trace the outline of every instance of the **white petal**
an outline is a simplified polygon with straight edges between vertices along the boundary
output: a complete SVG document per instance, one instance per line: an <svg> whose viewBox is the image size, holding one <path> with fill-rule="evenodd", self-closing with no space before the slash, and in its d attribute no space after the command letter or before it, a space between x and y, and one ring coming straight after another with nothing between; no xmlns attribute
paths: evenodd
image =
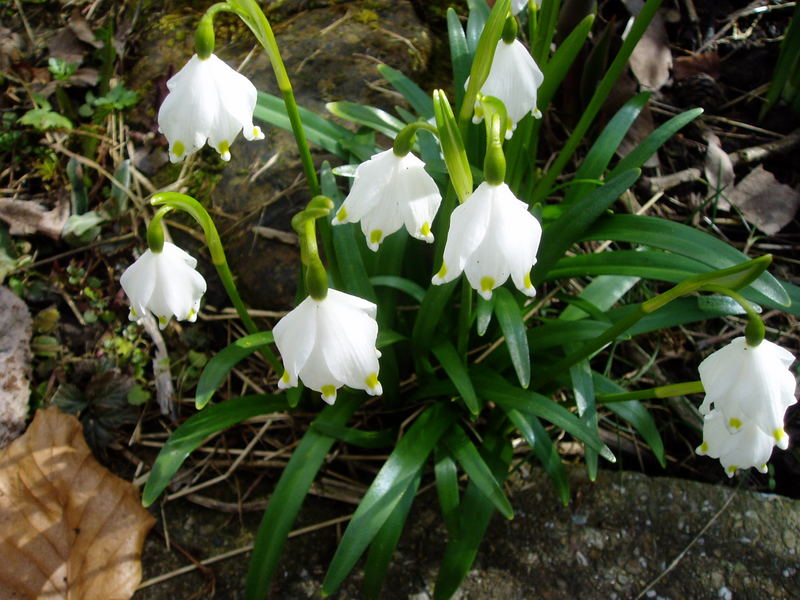
<svg viewBox="0 0 800 600"><path fill-rule="evenodd" d="M280 319L273 329L274 340L282 359L288 381L282 381L286 387L293 387L297 385L297 379L300 372L309 359L315 344L317 335L317 317L318 303L310 297L306 297L296 308Z"/></svg>

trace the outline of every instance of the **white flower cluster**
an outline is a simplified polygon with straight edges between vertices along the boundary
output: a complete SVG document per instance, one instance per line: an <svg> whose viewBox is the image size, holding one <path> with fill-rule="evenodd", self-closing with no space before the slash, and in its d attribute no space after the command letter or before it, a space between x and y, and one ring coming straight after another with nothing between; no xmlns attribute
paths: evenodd
<svg viewBox="0 0 800 600"><path fill-rule="evenodd" d="M719 459L728 476L732 477L737 470L755 467L764 473L774 445L786 450L789 438L784 428L784 415L787 408L795 403L795 378L789 368L795 358L790 352L769 341L763 341L757 346L749 346L743 336L735 339L727 346L707 357L699 366L701 381L707 394L699 410L704 415L703 440L696 453Z"/></svg>

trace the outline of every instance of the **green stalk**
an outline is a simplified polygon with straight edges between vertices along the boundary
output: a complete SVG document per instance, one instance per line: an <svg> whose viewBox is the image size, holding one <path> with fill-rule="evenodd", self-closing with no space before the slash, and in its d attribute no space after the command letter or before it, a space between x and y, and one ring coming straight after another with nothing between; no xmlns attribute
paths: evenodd
<svg viewBox="0 0 800 600"><path fill-rule="evenodd" d="M600 394L596 396L596 402L600 404L605 404L632 400L657 399L694 394L704 393L705 391L701 381L692 381L673 384L629 392L609 394Z"/></svg>
<svg viewBox="0 0 800 600"><path fill-rule="evenodd" d="M212 261L217 271L221 281L242 322L249 333L254 334L259 332L240 296L234 281L233 275L228 265L221 240L211 217L202 205L190 196L173 192L162 192L154 195L151 200L151 205L164 207L155 214L158 219L166 213L166 208L182 210L191 216L203 230ZM264 347L261 352L270 364L278 373L282 372L282 365L269 347ZM148 228L148 243L150 240L150 232Z"/></svg>
<svg viewBox="0 0 800 600"><path fill-rule="evenodd" d="M230 0L229 4L253 33L266 52L272 66L287 112L300 155L303 171L312 196L318 196L321 192L320 187L310 150L300 116L298 107L286 69L269 22L255 0Z"/></svg>
<svg viewBox="0 0 800 600"><path fill-rule="evenodd" d="M597 88L574 130L551 167L534 188L530 203L542 202L557 179L573 155L627 64L633 50L649 25L663 0L648 0L635 20L631 29L614 60Z"/></svg>

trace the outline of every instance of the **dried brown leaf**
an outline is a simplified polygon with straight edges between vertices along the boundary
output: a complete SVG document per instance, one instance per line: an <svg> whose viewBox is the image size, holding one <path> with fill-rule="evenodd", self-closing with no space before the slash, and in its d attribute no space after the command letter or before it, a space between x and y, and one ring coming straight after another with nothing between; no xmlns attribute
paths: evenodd
<svg viewBox="0 0 800 600"><path fill-rule="evenodd" d="M655 16L634 49L629 60L630 67L636 78L644 89L653 90L658 90L669 80L672 63L672 53L669 45L669 41L663 17L659 11Z"/></svg>
<svg viewBox="0 0 800 600"><path fill-rule="evenodd" d="M717 51L709 52L679 57L675 59L673 74L674 80L679 81L700 74L705 74L716 80L720 78L720 58Z"/></svg>
<svg viewBox="0 0 800 600"><path fill-rule="evenodd" d="M745 219L769 235L774 235L790 222L796 214L800 205L800 193L792 188L777 181L773 174L759 165L735 186L728 199L731 204L739 208Z"/></svg>
<svg viewBox="0 0 800 600"><path fill-rule="evenodd" d="M36 233L41 233L55 239L59 239L65 224L69 216L70 206L66 197L61 197L53 209L49 210L36 202L11 198L0 198L0 219L6 222L9 226L9 230L12 235L30 235Z"/></svg>
<svg viewBox="0 0 800 600"><path fill-rule="evenodd" d="M129 600L141 580L140 554L144 539L154 520L140 504L138 493L131 484L113 475L93 458L83 438L80 421L52 407L37 412L27 432L12 443L0 456L0 574L0 597L7 600L45 598L52 600Z"/></svg>
<svg viewBox="0 0 800 600"><path fill-rule="evenodd" d="M6 287L0 287L0 448L4 447L22 432L27 414L30 391L30 382L31 360L30 341L32 333L32 319L25 303Z"/></svg>
<svg viewBox="0 0 800 600"><path fill-rule="evenodd" d="M708 190L711 195L716 194L719 208L728 209L728 204L726 198L732 189L735 178L733 164L730 157L721 147L719 138L709 131L704 137L708 143L704 167L705 176L708 183Z"/></svg>

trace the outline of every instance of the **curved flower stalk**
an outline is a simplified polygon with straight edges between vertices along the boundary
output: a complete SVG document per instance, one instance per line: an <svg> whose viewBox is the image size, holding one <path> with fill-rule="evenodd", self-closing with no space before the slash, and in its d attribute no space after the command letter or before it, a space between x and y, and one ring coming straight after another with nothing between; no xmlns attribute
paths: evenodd
<svg viewBox="0 0 800 600"><path fill-rule="evenodd" d="M535 263L542 232L541 224L529 211L525 203L517 199L505 183L493 184L484 182L459 206L453 211L441 268L431 281L435 284L447 283L465 272L470 285L485 299L491 298L493 289L503 284L510 275L516 287L528 296L534 296L536 292L530 280L530 270Z"/></svg>
<svg viewBox="0 0 800 600"><path fill-rule="evenodd" d="M434 241L431 225L441 203L441 197L437 185L424 168L424 162L409 152L401 156L391 149L376 154L357 167L353 186L333 220L334 225L359 222L370 249L376 252L385 237L395 232L404 225L411 236L429 243Z"/></svg>
<svg viewBox="0 0 800 600"><path fill-rule="evenodd" d="M131 303L129 319L139 322L150 310L157 318L162 330L173 316L179 320L195 321L198 313L200 300L206 289L206 281L195 269L197 262L193 257L172 243L164 242L161 251L147 250L122 274L120 282Z"/></svg>
<svg viewBox="0 0 800 600"><path fill-rule="evenodd" d="M230 160L230 146L241 130L247 140L263 139L264 135L260 128L253 125L253 113L257 98L257 90L250 81L213 54L204 59L195 54L184 67L167 82L169 93L159 109L158 117L159 129L168 138L170 161L179 162L202 147L207 142L217 150L224 161Z"/></svg>
<svg viewBox="0 0 800 600"><path fill-rule="evenodd" d="M707 394L699 410L704 415L703 442L697 453L720 459L729 477L737 470L754 466L764 471L773 445L786 450L789 441L784 425L784 415L787 408L796 402L794 395L796 382L789 368L795 357L788 351L769 341L762 341L757 345L749 345L745 337L738 337L727 346L707 357L699 366L700 379Z"/></svg>
<svg viewBox="0 0 800 600"><path fill-rule="evenodd" d="M378 326L375 319L377 308L375 304L354 296L330 288L325 297L319 300L309 296L276 324L273 330L274 340L282 357L285 370L278 383L279 388L284 389L296 386L299 378L308 388L321 392L323 400L330 404L334 403L338 389L343 385L363 390L372 395L380 395L383 391L378 379L380 353L376 348Z"/></svg>
<svg viewBox="0 0 800 600"><path fill-rule="evenodd" d="M497 45L489 74L481 88L474 107L473 122L478 123L484 118L484 111L481 101L480 95L495 97L502 101L506 108L508 119L505 135L506 139L511 137L518 122L528 114L532 114L536 118L541 118L541 113L537 107L537 92L544 79L543 74L523 44L516 39L506 43L502 38ZM465 84L465 90L469 82L469 78Z"/></svg>

